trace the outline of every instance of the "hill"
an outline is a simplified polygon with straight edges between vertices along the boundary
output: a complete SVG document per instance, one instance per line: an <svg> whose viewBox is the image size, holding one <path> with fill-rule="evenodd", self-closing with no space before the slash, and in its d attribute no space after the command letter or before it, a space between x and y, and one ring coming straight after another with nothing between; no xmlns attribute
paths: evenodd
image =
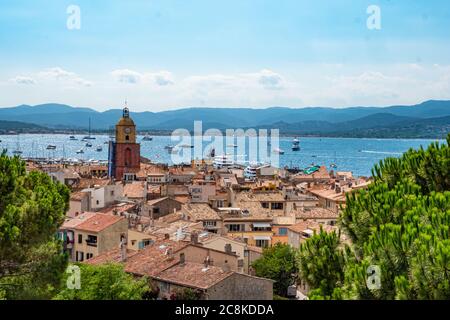
<svg viewBox="0 0 450 320"><path fill-rule="evenodd" d="M241 108L188 108L159 112L132 112L131 115L140 130L157 131L169 131L179 128L193 130L193 121L198 120L203 121L203 129L216 128L220 130L242 128L279 128L282 133L342 136L366 136L372 134L389 135L388 131L393 130L401 136L410 136L437 134L441 137L441 133L447 130L450 113L450 101L443 101L431 100L415 105L407 106L335 108L323 107L292 108L280 107L275 107L263 109ZM15 121L34 124L53 129L84 130L88 128L90 118L93 130L109 130L121 115L121 110L115 109L99 112L87 107L82 108L59 104L44 104L35 106L23 105L5 108L0 108L0 120ZM425 119L435 119L424 123Z"/></svg>

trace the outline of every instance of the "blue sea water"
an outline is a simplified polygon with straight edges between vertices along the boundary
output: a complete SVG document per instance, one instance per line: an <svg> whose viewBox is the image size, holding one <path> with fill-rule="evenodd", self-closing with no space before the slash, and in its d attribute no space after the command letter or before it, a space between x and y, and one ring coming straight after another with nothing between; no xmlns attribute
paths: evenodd
<svg viewBox="0 0 450 320"><path fill-rule="evenodd" d="M370 139L348 138L300 138L301 151L291 151L292 137L280 137L279 146L285 153L279 156L279 163L282 167L286 166L304 168L313 164L324 165L328 167L333 163L337 165L336 171L350 171L359 176L369 176L374 164L387 157L397 157L410 148L426 147L435 140L415 139ZM13 150L20 149L23 157L30 157L73 158L85 160L93 159L100 160L108 160L108 145L103 143L108 141L109 137L105 135L96 135L96 140L90 140L92 147L85 147L86 143L81 141L82 136L76 136L78 141L69 141L69 135L54 135L23 134L19 135L0 135L0 149L7 149L9 154L12 154ZM142 141L142 136L138 136L138 140L141 144L141 155L155 162L172 164L173 155L164 148L168 145L176 145L178 141L172 141L170 136L153 136L153 141ZM230 147L224 142L225 150L216 150L216 155L227 153L232 154L237 149ZM47 150L46 148L50 144L55 145L57 150ZM75 152L83 147L85 154L79 154ZM104 149L100 152L96 152L96 147L100 145ZM203 142L203 149L208 148L209 142ZM183 152L191 152L191 149L183 148ZM243 160L242 156L236 159ZM267 148L271 151L271 145ZM245 151L248 152L248 145Z"/></svg>

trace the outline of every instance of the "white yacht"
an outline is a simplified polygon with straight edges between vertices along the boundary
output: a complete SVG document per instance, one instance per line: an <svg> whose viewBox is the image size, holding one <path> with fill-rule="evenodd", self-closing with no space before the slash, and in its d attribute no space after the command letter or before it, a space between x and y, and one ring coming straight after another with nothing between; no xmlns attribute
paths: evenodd
<svg viewBox="0 0 450 320"><path fill-rule="evenodd" d="M75 152L78 154L84 154L84 150L82 149L80 149Z"/></svg>
<svg viewBox="0 0 450 320"><path fill-rule="evenodd" d="M245 168L244 171L244 177L247 179L251 180L255 180L257 176L257 170L258 166L255 164L251 164Z"/></svg>
<svg viewBox="0 0 450 320"><path fill-rule="evenodd" d="M275 148L273 151L273 152L281 155L284 154L284 150L283 150L279 148Z"/></svg>
<svg viewBox="0 0 450 320"><path fill-rule="evenodd" d="M143 137L143 139L141 140L146 141L151 141L154 139L147 134Z"/></svg>
<svg viewBox="0 0 450 320"><path fill-rule="evenodd" d="M229 168L234 166L234 162L232 156L228 155L221 155L219 156L215 156L214 159L213 166L217 169L225 168Z"/></svg>

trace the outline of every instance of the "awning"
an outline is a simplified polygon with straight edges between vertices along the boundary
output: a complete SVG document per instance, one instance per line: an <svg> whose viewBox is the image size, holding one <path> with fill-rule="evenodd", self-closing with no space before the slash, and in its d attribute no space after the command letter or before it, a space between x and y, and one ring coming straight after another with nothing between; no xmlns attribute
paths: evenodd
<svg viewBox="0 0 450 320"><path fill-rule="evenodd" d="M253 223L253 227L258 228L269 228L271 227L270 223Z"/></svg>
<svg viewBox="0 0 450 320"><path fill-rule="evenodd" d="M271 239L271 237L269 236L254 236L254 240L266 240L270 241Z"/></svg>

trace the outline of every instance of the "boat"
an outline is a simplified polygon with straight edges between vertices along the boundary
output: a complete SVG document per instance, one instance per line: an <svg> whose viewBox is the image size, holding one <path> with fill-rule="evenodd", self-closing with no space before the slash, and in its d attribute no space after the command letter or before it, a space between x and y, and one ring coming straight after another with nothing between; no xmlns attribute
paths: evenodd
<svg viewBox="0 0 450 320"><path fill-rule="evenodd" d="M145 141L151 141L154 139L146 134L143 138L142 140Z"/></svg>
<svg viewBox="0 0 450 320"><path fill-rule="evenodd" d="M84 150L82 149L80 149L75 152L78 154L84 154Z"/></svg>
<svg viewBox="0 0 450 320"><path fill-rule="evenodd" d="M167 150L171 150L175 147L171 145L167 145L163 148Z"/></svg>
<svg viewBox="0 0 450 320"><path fill-rule="evenodd" d="M214 158L215 156L215 148L211 148L210 153L209 151L209 156L210 158Z"/></svg>
<svg viewBox="0 0 450 320"><path fill-rule="evenodd" d="M228 144L227 147L233 148L237 148L239 146L235 144Z"/></svg>
<svg viewBox="0 0 450 320"><path fill-rule="evenodd" d="M281 155L284 154L284 150L277 148L276 147L273 151L273 152Z"/></svg>
<svg viewBox="0 0 450 320"><path fill-rule="evenodd" d="M47 146L46 149L49 150L55 150L56 149L56 145L51 145L51 144Z"/></svg>
<svg viewBox="0 0 450 320"><path fill-rule="evenodd" d="M337 168L337 165L333 163L329 165L331 166L329 167L333 168Z"/></svg>
<svg viewBox="0 0 450 320"><path fill-rule="evenodd" d="M254 164L252 164L248 166L244 169L244 177L247 179L251 180L255 180L257 176L257 168L258 166Z"/></svg>
<svg viewBox="0 0 450 320"><path fill-rule="evenodd" d="M231 156L227 155L222 155L220 156L215 156L213 163L213 166L217 169L225 168L229 168L234 166L234 162Z"/></svg>
<svg viewBox="0 0 450 320"><path fill-rule="evenodd" d="M82 139L92 140L95 140L96 138L91 136L91 120L89 117L89 127L88 136L86 136Z"/></svg>
<svg viewBox="0 0 450 320"><path fill-rule="evenodd" d="M97 152L101 152L103 149L101 145L100 145L98 146L97 146L96 150Z"/></svg>
<svg viewBox="0 0 450 320"><path fill-rule="evenodd" d="M106 145L110 143L107 141L104 142L105 146Z"/></svg>
<svg viewBox="0 0 450 320"><path fill-rule="evenodd" d="M92 147L92 144L89 142L87 142L85 146L88 147Z"/></svg>
<svg viewBox="0 0 450 320"><path fill-rule="evenodd" d="M73 141L77 141L78 140L75 136L71 135L69 138L69 140Z"/></svg>
<svg viewBox="0 0 450 320"><path fill-rule="evenodd" d="M15 155L20 155L24 152L22 150L21 152L20 143L20 135L17 135L17 146L16 151L15 149L12 153Z"/></svg>
<svg viewBox="0 0 450 320"><path fill-rule="evenodd" d="M296 138L292 141L292 151L299 151L300 149L300 144L299 146L300 141Z"/></svg>
<svg viewBox="0 0 450 320"><path fill-rule="evenodd" d="M192 145L186 144L182 144L178 147L185 148L194 148L194 146Z"/></svg>

